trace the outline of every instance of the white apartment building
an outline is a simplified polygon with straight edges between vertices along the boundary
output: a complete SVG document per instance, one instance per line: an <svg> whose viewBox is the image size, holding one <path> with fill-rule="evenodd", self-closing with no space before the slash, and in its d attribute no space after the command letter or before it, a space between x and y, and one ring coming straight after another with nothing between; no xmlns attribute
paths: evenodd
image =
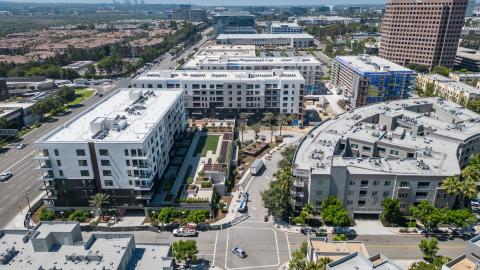
<svg viewBox="0 0 480 270"><path fill-rule="evenodd" d="M212 55L206 56L202 55L198 55L185 64L182 68L190 70L272 70L276 69L289 70L298 70L305 80L305 89L306 93L316 93L320 87L322 74L321 63L314 57L303 56L285 57L238 57L218 55Z"/></svg>
<svg viewBox="0 0 480 270"><path fill-rule="evenodd" d="M337 23L347 24L355 22L359 22L359 19L349 18L350 17L330 16L307 16L303 17L291 17L290 16L289 21L303 22L305 25L316 25L325 26Z"/></svg>
<svg viewBox="0 0 480 270"><path fill-rule="evenodd" d="M83 207L89 206L88 199L94 194L100 192L110 194L110 206L122 209L133 208L142 208L153 197L155 188L169 161L169 152L174 142L174 137L182 132L186 126L185 99L183 90L162 91L135 89L121 89L103 101L91 107L68 122L50 132L36 142L37 154L35 158L40 164L39 169L42 171L44 186L48 194L43 198L46 204L55 209Z"/></svg>
<svg viewBox="0 0 480 270"><path fill-rule="evenodd" d="M467 73L459 72L453 72L449 74L449 78L453 79L453 80L465 83L475 83L475 84L479 82L480 80L480 72L465 72ZM477 88L478 88L478 84L477 84Z"/></svg>
<svg viewBox="0 0 480 270"><path fill-rule="evenodd" d="M418 74L416 81L417 86L424 90L428 88L433 86L433 95L438 96L464 106L466 106L468 102L478 99L480 99L480 89L477 88L457 80L448 78L441 75L435 74ZM463 78L457 75L452 75L458 79L462 79Z"/></svg>
<svg viewBox="0 0 480 270"><path fill-rule="evenodd" d="M407 212L410 206L423 200L427 200L437 207L452 207L455 198L447 194L440 184L448 176L458 176L461 170L468 162L470 156L480 152L480 115L454 103L436 98L408 99L376 104L356 109L341 115L336 119L324 121L312 130L302 141L297 149L294 159L294 174L296 178L292 190L292 203L298 211L307 202L319 208L322 200L331 194L338 197L352 216L358 217L367 216L379 216L382 210L382 201L386 198L396 198L400 200L400 211Z"/></svg>
<svg viewBox="0 0 480 270"><path fill-rule="evenodd" d="M268 112L291 114L302 114L303 103L302 103L305 80L298 70L240 71L210 71L188 70L171 71L151 72L142 75L132 80L131 84L132 88L169 90L178 89L186 90L186 107L192 116L199 116L212 115L224 117L234 117L240 112L245 112L257 114Z"/></svg>
<svg viewBox="0 0 480 270"><path fill-rule="evenodd" d="M209 56L236 57L256 57L256 53L255 51L256 47L253 45L219 45L208 43L200 48L195 57L205 56Z"/></svg>
<svg viewBox="0 0 480 270"><path fill-rule="evenodd" d="M272 21L268 21L267 24L267 33L270 34L288 34L299 33L303 33L303 27L299 26L296 22L286 22Z"/></svg>
<svg viewBox="0 0 480 270"><path fill-rule="evenodd" d="M221 34L216 38L217 44L224 45L254 45L260 47L282 47L305 48L314 47L314 37L308 34L303 33L301 34Z"/></svg>

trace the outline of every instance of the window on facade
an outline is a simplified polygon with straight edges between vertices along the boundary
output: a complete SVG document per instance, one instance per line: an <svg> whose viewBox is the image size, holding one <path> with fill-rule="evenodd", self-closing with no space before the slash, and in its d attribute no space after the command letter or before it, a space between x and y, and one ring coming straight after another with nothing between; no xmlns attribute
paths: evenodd
<svg viewBox="0 0 480 270"><path fill-rule="evenodd" d="M361 187L368 187L368 182L370 181L366 180L362 180L361 183Z"/></svg>
<svg viewBox="0 0 480 270"><path fill-rule="evenodd" d="M378 152L383 153L387 150L386 149L382 147L377 147Z"/></svg>
<svg viewBox="0 0 480 270"><path fill-rule="evenodd" d="M430 182L418 182L417 185L417 189L429 189L430 185Z"/></svg>
<svg viewBox="0 0 480 270"><path fill-rule="evenodd" d="M359 200L358 203L358 207L365 207L366 202L363 200Z"/></svg>
<svg viewBox="0 0 480 270"><path fill-rule="evenodd" d="M408 198L408 193L400 193L399 192L398 197L403 199Z"/></svg>
<svg viewBox="0 0 480 270"><path fill-rule="evenodd" d="M87 170L81 170L80 173L81 176L89 176L89 171Z"/></svg>
<svg viewBox="0 0 480 270"><path fill-rule="evenodd" d="M78 163L80 167L84 167L88 166L87 160L78 160Z"/></svg>
<svg viewBox="0 0 480 270"><path fill-rule="evenodd" d="M103 176L111 176L112 175L111 170L103 170L102 172Z"/></svg>
<svg viewBox="0 0 480 270"><path fill-rule="evenodd" d="M388 191L384 191L383 193L383 197L388 197L389 196L389 192Z"/></svg>
<svg viewBox="0 0 480 270"><path fill-rule="evenodd" d="M105 187L106 186L113 186L113 181L111 180L104 180Z"/></svg>
<svg viewBox="0 0 480 270"><path fill-rule="evenodd" d="M59 170L59 175L60 177L64 177L64 173L63 170Z"/></svg>
<svg viewBox="0 0 480 270"><path fill-rule="evenodd" d="M77 156L86 156L85 150L83 149L76 149L76 152Z"/></svg>
<svg viewBox="0 0 480 270"><path fill-rule="evenodd" d="M108 160L101 160L101 166L110 166L110 161Z"/></svg>
<svg viewBox="0 0 480 270"><path fill-rule="evenodd" d="M49 157L49 151L47 149L43 149L42 151L42 155L47 157L48 155Z"/></svg>
<svg viewBox="0 0 480 270"><path fill-rule="evenodd" d="M378 186L379 185L379 181L373 181L373 185L376 186Z"/></svg>
<svg viewBox="0 0 480 270"><path fill-rule="evenodd" d="M391 181L385 181L384 184L386 186L390 186L391 185Z"/></svg>
<svg viewBox="0 0 480 270"><path fill-rule="evenodd" d="M350 144L351 148L354 149L358 149L358 144Z"/></svg>
<svg viewBox="0 0 480 270"><path fill-rule="evenodd" d="M58 149L54 149L54 152L55 156L59 156L59 150Z"/></svg>
<svg viewBox="0 0 480 270"><path fill-rule="evenodd" d="M367 146L363 146L362 149L364 151L370 152L371 151L371 147Z"/></svg>
<svg viewBox="0 0 480 270"><path fill-rule="evenodd" d="M108 156L108 150L106 149L99 149L99 155L102 156Z"/></svg>
<svg viewBox="0 0 480 270"><path fill-rule="evenodd" d="M398 156L399 155L399 151L397 150L390 150L390 155L394 156Z"/></svg>
<svg viewBox="0 0 480 270"><path fill-rule="evenodd" d="M367 194L367 191L365 190L361 190L359 193L359 197L361 198L365 198Z"/></svg>
<svg viewBox="0 0 480 270"><path fill-rule="evenodd" d="M129 156L129 153L128 149L126 149L124 150L125 156Z"/></svg>
<svg viewBox="0 0 480 270"><path fill-rule="evenodd" d="M409 182L405 182L403 181L401 182L400 183L400 187L409 187L410 186Z"/></svg>
<svg viewBox="0 0 480 270"><path fill-rule="evenodd" d="M353 186L354 184L355 186L355 181L350 180L349 183L349 185Z"/></svg>
<svg viewBox="0 0 480 270"><path fill-rule="evenodd" d="M61 160L56 160L57 166L62 166Z"/></svg>

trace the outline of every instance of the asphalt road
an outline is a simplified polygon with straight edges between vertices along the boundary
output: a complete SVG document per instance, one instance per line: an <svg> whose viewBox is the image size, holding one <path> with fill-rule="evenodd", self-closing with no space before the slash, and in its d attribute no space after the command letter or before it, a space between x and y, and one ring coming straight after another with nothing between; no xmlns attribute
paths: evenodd
<svg viewBox="0 0 480 270"><path fill-rule="evenodd" d="M27 206L26 193L32 201L41 194L40 188L43 184L40 178L41 174L37 167L39 166L38 162L32 159L35 149L34 142L51 130L67 121L87 108L105 97L116 89L128 87L129 81L122 80L115 83L113 87L106 92L103 97L94 96L84 102L83 106L72 109L65 115L56 118L52 121L48 123L44 123L39 127L26 134L18 143L23 143L27 146L20 150L16 150L16 143L1 149L0 160L0 172L7 171L11 171L15 174L8 181L0 183L0 228L4 227L21 209Z"/></svg>

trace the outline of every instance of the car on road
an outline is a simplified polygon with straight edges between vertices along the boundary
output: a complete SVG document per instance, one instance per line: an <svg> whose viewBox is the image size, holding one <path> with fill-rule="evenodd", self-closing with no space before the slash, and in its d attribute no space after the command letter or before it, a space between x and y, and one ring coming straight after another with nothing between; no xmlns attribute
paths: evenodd
<svg viewBox="0 0 480 270"><path fill-rule="evenodd" d="M10 171L6 171L0 174L0 181L5 181L12 177L13 175L14 174Z"/></svg>
<svg viewBox="0 0 480 270"><path fill-rule="evenodd" d="M21 143L22 144L18 144L16 148L20 150L21 149L25 148L27 146L25 144Z"/></svg>
<svg viewBox="0 0 480 270"><path fill-rule="evenodd" d="M246 251L239 247L236 247L232 249L232 253L236 255L241 258L246 258L247 256Z"/></svg>

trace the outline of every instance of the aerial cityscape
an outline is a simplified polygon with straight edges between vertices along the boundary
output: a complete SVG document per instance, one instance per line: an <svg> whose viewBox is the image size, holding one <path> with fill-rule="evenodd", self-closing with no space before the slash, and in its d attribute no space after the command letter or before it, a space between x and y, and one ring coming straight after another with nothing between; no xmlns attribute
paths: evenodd
<svg viewBox="0 0 480 270"><path fill-rule="evenodd" d="M150 269L251 270L480 270L480 7L475 0L297 1L190 1L116 0L94 1L42 0L0 1L0 269L51 270L145 270Z"/></svg>

